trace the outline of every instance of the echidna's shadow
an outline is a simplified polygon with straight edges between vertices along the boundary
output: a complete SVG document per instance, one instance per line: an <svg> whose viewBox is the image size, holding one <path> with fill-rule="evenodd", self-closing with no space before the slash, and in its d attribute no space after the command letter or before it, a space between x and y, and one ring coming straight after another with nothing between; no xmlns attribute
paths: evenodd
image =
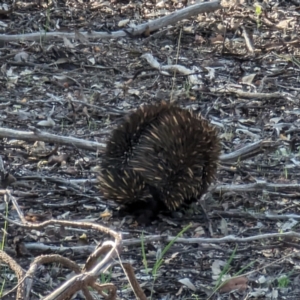
<svg viewBox="0 0 300 300"><path fill-rule="evenodd" d="M125 207L119 211L119 216L123 217L128 215L132 215L139 224L144 225L149 225L153 221L157 219L159 213L163 212L169 214L168 210L164 203L161 199L160 195L157 189L154 187L147 185L149 192L149 197L148 197L142 201L138 201L131 203L127 203Z"/></svg>
<svg viewBox="0 0 300 300"><path fill-rule="evenodd" d="M148 187L151 197L149 197L144 201L137 201L130 204L127 203L119 212L118 215L120 217L125 217L131 214L137 222L141 225L149 226L151 222L157 220L159 214L168 217L172 218L177 211L188 209L191 205L191 204L196 202L198 200L195 198L188 199L175 211L170 211L167 207L162 199L162 197L158 190L154 187L148 185Z"/></svg>

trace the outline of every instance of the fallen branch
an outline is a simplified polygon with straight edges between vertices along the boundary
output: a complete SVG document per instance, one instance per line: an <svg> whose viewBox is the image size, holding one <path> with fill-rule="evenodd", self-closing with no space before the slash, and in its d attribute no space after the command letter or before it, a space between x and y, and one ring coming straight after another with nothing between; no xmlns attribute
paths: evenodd
<svg viewBox="0 0 300 300"><path fill-rule="evenodd" d="M252 236L246 237L238 237L233 235L229 235L221 238L178 238L174 236L167 236L155 235L148 237L144 237L144 242L151 243L149 242L157 241L161 240L166 243L173 241L176 239L176 243L191 244L196 243L201 244L205 244L216 243L216 244L232 242L235 243L248 243L254 241L274 238L278 239L279 238L296 238L300 239L300 233L292 231L281 233L270 233ZM129 245L141 243L140 239L129 239L131 240L126 240L126 244L131 244Z"/></svg>
<svg viewBox="0 0 300 300"><path fill-rule="evenodd" d="M21 140L30 141L34 142L37 141L41 141L53 143L63 145L69 145L74 146L78 148L87 150L96 151L103 149L104 145L100 143L85 140L72 137L60 136L42 131L36 128L32 132L22 131L5 128L0 127L0 138L13 138Z"/></svg>
<svg viewBox="0 0 300 300"><path fill-rule="evenodd" d="M263 100L276 99L283 98L283 96L280 92L268 93L257 93L245 92L232 87L227 87L229 86L222 88L210 88L210 91L214 93L226 94L230 93L231 94L235 94L240 97L242 98L251 99L256 99Z"/></svg>
<svg viewBox="0 0 300 300"><path fill-rule="evenodd" d="M2 295L3 297L9 294L15 290L15 288L17 288L16 299L19 300L23 300L25 296L25 289L27 285L27 281L25 284L25 280L24 277L25 273L21 267L14 259L4 252L5 251L0 250L0 262L2 262L8 265L14 272L15 273L18 280L18 286L13 289Z"/></svg>
<svg viewBox="0 0 300 300"><path fill-rule="evenodd" d="M25 276L25 279L27 276L30 281L27 286L31 287L32 285L35 271L42 265L45 264L53 263L57 263L68 268L74 272L74 273L78 274L82 273L80 268L76 263L69 259L57 254L52 254L54 255L43 255L36 257L32 263L31 263L30 267ZM86 299L93 299L87 287L83 285L82 290L84 295ZM69 288L69 292L65 299L68 299L68 297L72 296L73 292Z"/></svg>
<svg viewBox="0 0 300 300"><path fill-rule="evenodd" d="M108 252L103 259L94 266L93 269L88 272L81 271L77 264L70 260L59 255L50 255L37 257L33 262L23 278L33 278L35 272L39 265L46 263L57 262L69 268L77 274L45 298L43 299L52 300L60 300L67 299L78 291L82 289L85 295L86 299L93 299L89 293L88 286L96 285L98 293L99 292L108 287L102 287L98 284L96 282L100 274L106 270L116 255L116 252L119 252L121 244L121 235L116 232L98 224L78 222L55 220L51 220L38 224L23 224L7 219L4 215L0 214L0 217L16 225L30 229L41 229L49 225L53 225L70 226L80 228L95 229L101 232L108 233L115 237L115 242L111 242L111 246ZM29 280L26 284L27 292L31 290L33 280ZM117 290L110 285L110 289L114 295ZM100 248L107 246L103 244ZM22 215L20 219L24 219ZM93 252L90 256L94 256ZM22 299L30 299L24 297ZM100 252L104 255L103 251Z"/></svg>
<svg viewBox="0 0 300 300"><path fill-rule="evenodd" d="M220 156L220 160L223 164L224 163L235 161L241 161L257 155L266 151L271 151L275 150L278 146L282 144L282 142L280 141L276 141L260 140L235 151L228 154L224 154Z"/></svg>
<svg viewBox="0 0 300 300"><path fill-rule="evenodd" d="M287 214L274 214L269 212L263 213L259 213L248 211L250 212L245 212L238 210L231 210L229 211L214 211L209 215L214 216L219 216L233 218L245 219L266 220L287 221L293 219L299 221L300 221L300 215L287 213Z"/></svg>
<svg viewBox="0 0 300 300"><path fill-rule="evenodd" d="M122 266L125 271L130 282L132 288L134 292L137 299L142 300L147 300L147 298L144 293L135 277L134 271L132 267L129 263L123 263Z"/></svg>
<svg viewBox="0 0 300 300"><path fill-rule="evenodd" d="M167 65L169 64L164 65L160 64L153 55L149 53L144 53L141 57L146 59L152 68L156 69L163 74L165 74L171 77L171 73L175 73L174 72L182 74L187 76L190 83L190 84L195 85L200 84L202 83L201 76L200 74L200 76L196 73L200 70L197 70L195 66L194 68L196 69L190 69L184 66L176 64L174 65Z"/></svg>
<svg viewBox="0 0 300 300"><path fill-rule="evenodd" d="M196 4L174 12L169 15L163 17L137 26L133 28L129 28L125 30L122 30L110 33L104 32L81 32L79 33L89 39L100 39L98 38L107 39L118 38L128 36L138 36L144 33L146 30L151 32L159 29L163 27L175 24L183 19L187 19L198 14L203 13L211 12L222 8L219 1L214 1ZM76 38L76 33L60 32L48 32L43 31L39 32L31 33L27 34L7 35L4 34L0 35L0 41L15 41L24 40L39 41L40 39L49 40L58 37L62 38L64 37L72 39Z"/></svg>
<svg viewBox="0 0 300 300"><path fill-rule="evenodd" d="M70 299L77 292L82 290L86 300L90 300L94 299L89 291L89 287L93 287L104 299L116 299L116 287L112 284L100 284L96 282L100 274L106 271L111 265L116 257L120 259L119 252L120 254L122 243L122 238L121 234L99 224L84 222L57 220L50 220L37 224L27 222L17 202L16 198L12 196L8 189L6 195L10 198L22 222L20 223L9 219L0 213L0 217L7 221L20 227L37 230L42 229L50 225L66 226L78 228L91 229L114 236L115 241L107 241L94 249L92 253L88 258L85 265L82 270L75 262L63 257L58 254L41 256L37 257L31 264L29 269L25 275L12 258L11 260L4 252L0 252L0 259L8 264L17 273L18 281L18 299L29 299L34 277L34 273L41 264L56 262L72 270L76 275L71 278L49 295L43 298L46 300L57 300ZM134 292L142 300L147 299L137 281L133 272L132 267L128 269L128 265L124 269L129 279ZM105 295L104 290L109 290L109 295ZM99 261L99 257L103 255L105 257ZM26 285L20 283L26 279Z"/></svg>
<svg viewBox="0 0 300 300"><path fill-rule="evenodd" d="M287 213L287 214L260 213L249 212L233 211L216 211L216 210L210 213L210 217L212 216L220 216L225 217L245 219L266 220L277 220L286 221L292 219L299 221L300 219L300 215ZM63 253L68 250L71 250L75 253L90 252L93 246L82 246L66 247L62 245L58 246L45 245L41 243L25 243L26 248L30 250L49 251L54 251ZM234 242L236 241L241 243L249 241L243 238L239 238L231 236L226 236L219 239L203 238L197 238L196 243L200 243L202 245L212 243L225 243L233 240L231 239L235 238ZM163 243L167 243L174 240L176 237L161 235L153 235L149 236L144 236L144 242L146 243L159 242ZM129 239L122 240L122 245L126 247L130 246L141 245L141 240L137 238ZM281 233L275 233L270 235L260 235L255 237L254 240L277 237L281 237ZM188 244L195 242L195 238L181 238L179 243ZM291 232L286 232L287 236L300 237L299 233ZM178 243L179 239L174 242Z"/></svg>
<svg viewBox="0 0 300 300"><path fill-rule="evenodd" d="M300 184L283 184L269 183L265 181L260 181L252 184L228 185L217 185L212 188L211 187L211 192L217 194L221 194L229 192L238 192L242 193L247 192L260 192L264 190L268 192L288 192L286 193L300 192Z"/></svg>

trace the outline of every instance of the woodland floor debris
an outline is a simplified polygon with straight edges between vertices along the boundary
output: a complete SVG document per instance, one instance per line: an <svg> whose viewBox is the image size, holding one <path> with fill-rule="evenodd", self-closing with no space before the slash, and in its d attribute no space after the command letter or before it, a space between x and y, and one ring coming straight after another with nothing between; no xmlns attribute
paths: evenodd
<svg viewBox="0 0 300 300"><path fill-rule="evenodd" d="M56 219L98 222L103 225L123 233L124 247L121 257L132 264L139 283L148 297L154 281L154 299L207 299L207 293L212 291L226 263L231 262L227 275L248 274L249 295L265 298L299 299L299 248L297 236L247 240L243 243L228 238L224 243L185 243L181 240L173 245L166 254L155 281L147 272L141 247L143 232L148 269L152 268L157 260L157 255L168 243L164 236L175 236L192 221L192 225L181 238L224 238L232 236L246 238L298 229L299 203L299 113L299 37L295 29L299 27L298 1L269 1L266 7L254 7L254 1L232 5L218 11L189 18L150 34L146 32L138 38L128 35L118 39L85 39L79 31L115 32L122 29L158 18L183 7L183 3L167 1L156 7L153 1L88 2L59 0L50 4L18 1L13 11L5 14L1 11L0 29L2 34L36 33L41 30L78 33L75 39L59 37L50 41L44 40L42 34L38 41L7 41L0 44L0 127L22 132L32 132L36 128L53 136L71 137L96 143L84 149L78 144L65 143L58 146L52 141L42 140L23 141L15 138L2 138L0 152L6 170L17 180L11 190L23 211L32 220L52 217ZM217 186L224 185L231 188L212 193L204 204L211 222L209 227L199 206L191 215L185 214L157 221L147 228L135 227L132 218L121 219L111 216L93 181L97 175L101 148L90 151L92 147L105 144L107 134L126 112L143 104L170 98L185 107L198 110L219 128L224 154L229 153L260 141L274 143L275 147L263 147L240 160L223 160L217 176ZM43 253L46 246L56 251L61 244L66 252L61 254L79 263L85 262L86 254L80 251L106 239L95 232L78 229L61 228L58 232L52 228L42 231L24 229L8 223L5 251L26 271L30 263L28 256L16 257L13 240L21 235L29 253L35 257ZM36 274L42 279L33 282L33 291L45 296L62 283L69 270L55 266L47 265ZM115 284L118 296L123 299L135 299L123 270L118 266L114 266L111 275L101 278ZM239 285L246 287L243 277L241 281L236 280L224 287L223 291L231 290ZM12 274L10 269L1 266L1 282ZM15 287L15 282L6 280L5 290ZM8 218L16 217L13 207L9 206ZM153 59L149 60L142 56L150 52ZM0 201L1 214L5 212L5 205ZM229 294L223 293L219 299L227 299ZM135 239L134 245L125 242L131 239ZM0 219L1 228L5 228L4 221ZM233 188L242 184L243 190ZM163 235L159 241L156 235Z"/></svg>

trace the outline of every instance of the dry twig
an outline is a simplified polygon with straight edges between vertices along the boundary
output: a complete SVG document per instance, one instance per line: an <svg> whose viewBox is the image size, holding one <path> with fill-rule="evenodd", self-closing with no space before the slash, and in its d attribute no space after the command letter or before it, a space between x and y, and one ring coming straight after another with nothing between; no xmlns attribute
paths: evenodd
<svg viewBox="0 0 300 300"><path fill-rule="evenodd" d="M266 151L270 151L277 150L275 149L283 143L280 141L276 141L260 140L235 151L228 154L224 154L220 156L220 161L223 163L233 162L237 161L241 161L257 155Z"/></svg>
<svg viewBox="0 0 300 300"><path fill-rule="evenodd" d="M3 262L9 266L15 273L18 280L18 285L12 290L4 294L3 296L5 296L9 294L15 290L16 287L17 289L17 293L16 298L17 300L21 300L25 299L25 291L27 284L25 281L26 278L24 277L25 273L21 267L20 266L14 259L4 252L5 251L0 250L0 261Z"/></svg>
<svg viewBox="0 0 300 300"><path fill-rule="evenodd" d="M78 228L93 229L111 235L116 241L107 241L97 248L93 252L88 258L82 271L76 263L57 254L51 255L39 256L32 262L30 267L26 274L20 269L13 259L9 257L4 252L0 252L0 259L7 263L16 273L19 281L18 290L19 299L30 299L30 292L33 282L32 278L39 265L47 263L57 262L70 269L77 274L45 298L45 300L59 300L70 299L77 291L82 290L86 299L91 300L93 299L88 288L90 286L94 288L100 294L106 299L113 300L116 298L116 287L111 284L107 284L101 285L96 282L100 274L106 270L111 264L116 256L118 258L121 251L122 242L122 238L121 234L99 224L84 222L57 220L49 220L38 224L34 224L27 222L15 198L11 194L7 189L7 194L13 203L22 222L20 223L10 220L0 213L0 217L14 224L25 228L39 230L51 225L68 226ZM134 292L141 300L146 298L135 277L132 268L127 265L125 269L128 276ZM110 296L103 293L104 288L110 290ZM28 278L25 285L21 283L24 278ZM98 262L100 255L105 255L102 260Z"/></svg>

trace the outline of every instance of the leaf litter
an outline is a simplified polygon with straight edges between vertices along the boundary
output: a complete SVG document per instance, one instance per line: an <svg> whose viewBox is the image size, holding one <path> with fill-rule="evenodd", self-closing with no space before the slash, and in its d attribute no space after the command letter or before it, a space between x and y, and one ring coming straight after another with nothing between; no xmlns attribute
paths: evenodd
<svg viewBox="0 0 300 300"><path fill-rule="evenodd" d="M73 220L90 220L123 232L124 244L122 259L130 261L147 296L153 287L155 299L208 299L228 299L234 294L237 299L253 297L264 299L297 299L299 294L298 239L294 237L259 239L242 243L186 242L192 238L250 237L271 233L297 231L299 215L299 78L299 3L295 1L262 1L258 6L252 1L223 2L224 9L216 12L201 14L150 34L133 38L129 35L118 39L88 39L81 34L80 30L112 32L151 20L182 8L186 3L182 1L160 1L156 7L153 1L121 1L83 2L74 0L70 1L37 2L17 1L14 8L10 2L1 5L1 34L26 34L40 30L76 32L76 39L66 37L52 40L28 41L1 41L0 58L1 71L0 78L0 127L29 131L35 128L60 136L67 136L104 143L110 131L124 114L144 103L172 99L183 106L199 111L219 128L224 153L230 153L260 140L280 141L279 147L236 162L221 163L217 176L217 185L246 185L264 182L276 184L295 184L291 188L274 189L256 188L249 190L230 189L225 193L212 191L205 203L210 222L208 226L199 207L190 215L182 211L170 219L163 216L147 228L137 227L131 216L120 220L113 210L116 206L101 199L96 185L97 167L101 158L101 151L90 151L69 145L56 145L52 142L31 141L19 142L15 139L2 139L0 153L6 170L1 173L1 188L10 188L27 218L35 222L50 218ZM65 247L65 255L80 263L85 260L88 246L94 246L106 238L91 231L64 228L60 230L30 231L9 224L5 251L14 257L26 269L30 262L28 257L58 251L55 247L61 245ZM156 256L168 243L162 239L151 241L153 235L175 236L190 222L193 226L182 235L187 241L177 242L167 251L153 286L153 277L145 276L141 243L132 243L132 239L139 241L143 229L145 237L145 254L150 271L157 260ZM45 296L64 281L60 279L69 276L68 269L46 266L37 273L41 276L32 287L35 292ZM114 266L111 281L117 286L119 299L133 299L126 277L119 267ZM211 296L217 280L236 247L235 254L223 279L230 280ZM16 214L10 206L9 217L16 218ZM5 286L7 290L15 286L13 281ZM82 251L68 250L78 246L82 246ZM6 211L1 202L0 211ZM153 57L154 66L148 58ZM240 271L242 276L234 278ZM2 229L5 221L0 220Z"/></svg>

